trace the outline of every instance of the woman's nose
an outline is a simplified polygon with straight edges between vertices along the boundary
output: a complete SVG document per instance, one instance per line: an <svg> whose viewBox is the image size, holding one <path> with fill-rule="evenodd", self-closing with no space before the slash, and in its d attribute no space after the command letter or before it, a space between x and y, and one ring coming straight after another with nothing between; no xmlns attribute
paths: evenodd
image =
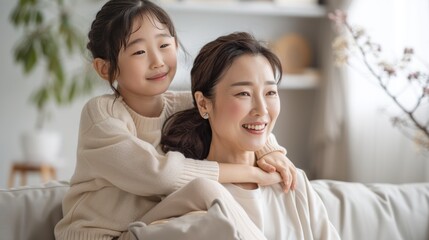
<svg viewBox="0 0 429 240"><path fill-rule="evenodd" d="M264 97L256 97L253 102L253 106L252 113L258 116L262 116L268 113L266 100L265 99Z"/></svg>

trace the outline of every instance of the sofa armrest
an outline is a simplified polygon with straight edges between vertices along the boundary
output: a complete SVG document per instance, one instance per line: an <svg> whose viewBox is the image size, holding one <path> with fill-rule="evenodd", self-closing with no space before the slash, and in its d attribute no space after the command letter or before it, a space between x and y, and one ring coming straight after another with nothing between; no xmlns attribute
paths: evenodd
<svg viewBox="0 0 429 240"><path fill-rule="evenodd" d="M53 230L56 224L62 217L62 210L61 206L64 195L69 187L67 183L55 181L36 186L29 186L5 190L5 189L0 190L0 207L1 211L0 218L0 239L26 240L34 239L55 240Z"/></svg>
<svg viewBox="0 0 429 240"><path fill-rule="evenodd" d="M422 240L429 239L429 183L419 183L395 185L393 184L368 184L344 182L329 180L313 180L312 185L326 206L329 216L332 222L337 229L342 239L375 239L379 240L410 239Z"/></svg>

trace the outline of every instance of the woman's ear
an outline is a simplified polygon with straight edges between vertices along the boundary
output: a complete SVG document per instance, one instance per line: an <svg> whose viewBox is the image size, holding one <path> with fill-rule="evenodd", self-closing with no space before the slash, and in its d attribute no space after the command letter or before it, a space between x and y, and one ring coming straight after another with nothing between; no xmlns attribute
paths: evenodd
<svg viewBox="0 0 429 240"><path fill-rule="evenodd" d="M93 61L93 67L96 71L100 77L106 80L109 80L109 68L110 64L106 61L103 59L99 58L95 58Z"/></svg>
<svg viewBox="0 0 429 240"><path fill-rule="evenodd" d="M203 116L206 114L211 112L211 101L205 97L201 91L198 91L194 93L194 96L196 103L197 106L201 116Z"/></svg>

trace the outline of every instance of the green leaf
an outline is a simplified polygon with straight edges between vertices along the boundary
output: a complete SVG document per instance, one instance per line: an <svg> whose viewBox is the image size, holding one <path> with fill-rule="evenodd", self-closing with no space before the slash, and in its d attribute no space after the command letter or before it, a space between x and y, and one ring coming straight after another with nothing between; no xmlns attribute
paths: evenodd
<svg viewBox="0 0 429 240"><path fill-rule="evenodd" d="M30 73L34 68L37 62L37 55L36 51L34 47L34 45L29 45L29 47L28 52L24 55L26 55L24 61L24 70L26 74Z"/></svg>
<svg viewBox="0 0 429 240"><path fill-rule="evenodd" d="M85 93L89 93L93 90L94 86L94 81L95 77L93 69L85 72L85 76L83 85L82 90Z"/></svg>
<svg viewBox="0 0 429 240"><path fill-rule="evenodd" d="M44 56L49 57L51 51L50 47L51 45L49 41L50 40L45 37L41 37L40 41L41 51L41 52Z"/></svg>
<svg viewBox="0 0 429 240"><path fill-rule="evenodd" d="M64 86L60 85L55 84L54 86L53 84L53 88L52 91L54 95L56 102L60 105L62 104L63 100L62 95L62 91L63 87Z"/></svg>
<svg viewBox="0 0 429 240"><path fill-rule="evenodd" d="M15 7L10 15L9 20L10 18L10 20L14 26L17 26L18 24L21 20L21 13L22 9L17 6L18 7Z"/></svg>
<svg viewBox="0 0 429 240"><path fill-rule="evenodd" d="M69 88L68 95L68 102L72 102L76 96L78 83L78 76L74 76L74 77Z"/></svg>
<svg viewBox="0 0 429 240"><path fill-rule="evenodd" d="M79 54L86 53L85 43L86 41L85 35L81 33L79 28L73 25L73 18L71 18L71 13L65 4L73 1L55 0L17 0L15 8L11 12L9 16L10 22L17 28L22 28L23 32L28 34L23 36L19 42L14 48L14 57L17 64L21 65L25 73L30 73L36 66L42 62L45 69L45 74L48 79L44 79L44 84L31 95L30 99L40 112L44 111L47 103L52 102L58 105L70 103L78 96L83 93L89 93L93 87L93 76L87 71L82 69L80 73L74 74L72 78L65 76L69 74L67 62L68 58L66 52L71 53L77 50ZM46 16L49 16L49 22L46 22Z"/></svg>
<svg viewBox="0 0 429 240"><path fill-rule="evenodd" d="M22 18L24 25L24 26L28 26L32 18L32 12L33 11L29 10L25 12L22 12Z"/></svg>
<svg viewBox="0 0 429 240"><path fill-rule="evenodd" d="M63 88L65 81L63 67L61 60L56 56L50 59L50 66L49 70L51 71L54 76L54 84L61 89Z"/></svg>
<svg viewBox="0 0 429 240"><path fill-rule="evenodd" d="M24 61L23 60L23 58L24 60L27 52L28 52L28 48L29 44L24 41L21 42L21 43L17 45L17 46L14 50L15 61L18 62Z"/></svg>
<svg viewBox="0 0 429 240"><path fill-rule="evenodd" d="M34 23L35 21L36 25L40 25L44 22L44 18L42 13L40 11L36 11L34 17Z"/></svg>
<svg viewBox="0 0 429 240"><path fill-rule="evenodd" d="M34 95L32 95L31 100L35 103L37 108L39 111L43 109L44 109L45 106L49 99L49 92L47 88L47 86L44 86L42 87L36 91Z"/></svg>

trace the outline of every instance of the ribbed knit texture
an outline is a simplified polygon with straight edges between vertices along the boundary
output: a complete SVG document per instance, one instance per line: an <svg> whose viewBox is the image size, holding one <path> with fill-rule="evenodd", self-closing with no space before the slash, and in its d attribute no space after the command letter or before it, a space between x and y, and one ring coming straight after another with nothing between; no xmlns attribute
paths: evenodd
<svg viewBox="0 0 429 240"><path fill-rule="evenodd" d="M185 185L194 179L199 177L218 181L219 171L219 166L217 162L187 159L180 153L176 152L162 153L160 144L162 127L166 119L174 113L192 107L192 97L190 92L167 92L163 95L164 105L162 112L159 117L153 118L144 117L134 112L121 98L115 99L114 95L104 95L91 99L82 109L78 142L77 159L75 172L70 182L71 186L63 201L63 211L64 217L57 225L55 229L55 235L57 239L109 239L113 236L117 236L127 230L128 224L138 220L158 203L162 198ZM263 150L263 154L281 149L272 135L267 146ZM251 235L258 234L250 231Z"/></svg>
<svg viewBox="0 0 429 240"><path fill-rule="evenodd" d="M287 150L279 145L274 135L272 134L270 134L267 140L267 144L261 149L255 152L256 158L259 159L272 152L278 151L286 155L287 151Z"/></svg>
<svg viewBox="0 0 429 240"><path fill-rule="evenodd" d="M337 231L330 220L326 209L321 199L314 189L305 174L301 169L297 169L297 189L285 194L279 184L264 186L254 190L246 190L232 184L224 184L238 203L242 206L252 220L260 227L267 239L291 239L320 240L339 240L340 238Z"/></svg>
<svg viewBox="0 0 429 240"><path fill-rule="evenodd" d="M166 92L164 96L164 108L159 118L147 118L139 115L130 109L121 98L115 99L114 95L104 95L90 100L82 110L75 172L71 180L71 187L63 201L63 209L64 217L55 228L56 239L111 239L111 236L118 236L121 232L126 231L129 223L138 220L164 196L169 194L196 178L201 177L218 181L219 168L216 162L187 159L179 152L162 153L159 144L161 136L161 128L164 122L172 113L192 107L192 99L189 92Z"/></svg>

